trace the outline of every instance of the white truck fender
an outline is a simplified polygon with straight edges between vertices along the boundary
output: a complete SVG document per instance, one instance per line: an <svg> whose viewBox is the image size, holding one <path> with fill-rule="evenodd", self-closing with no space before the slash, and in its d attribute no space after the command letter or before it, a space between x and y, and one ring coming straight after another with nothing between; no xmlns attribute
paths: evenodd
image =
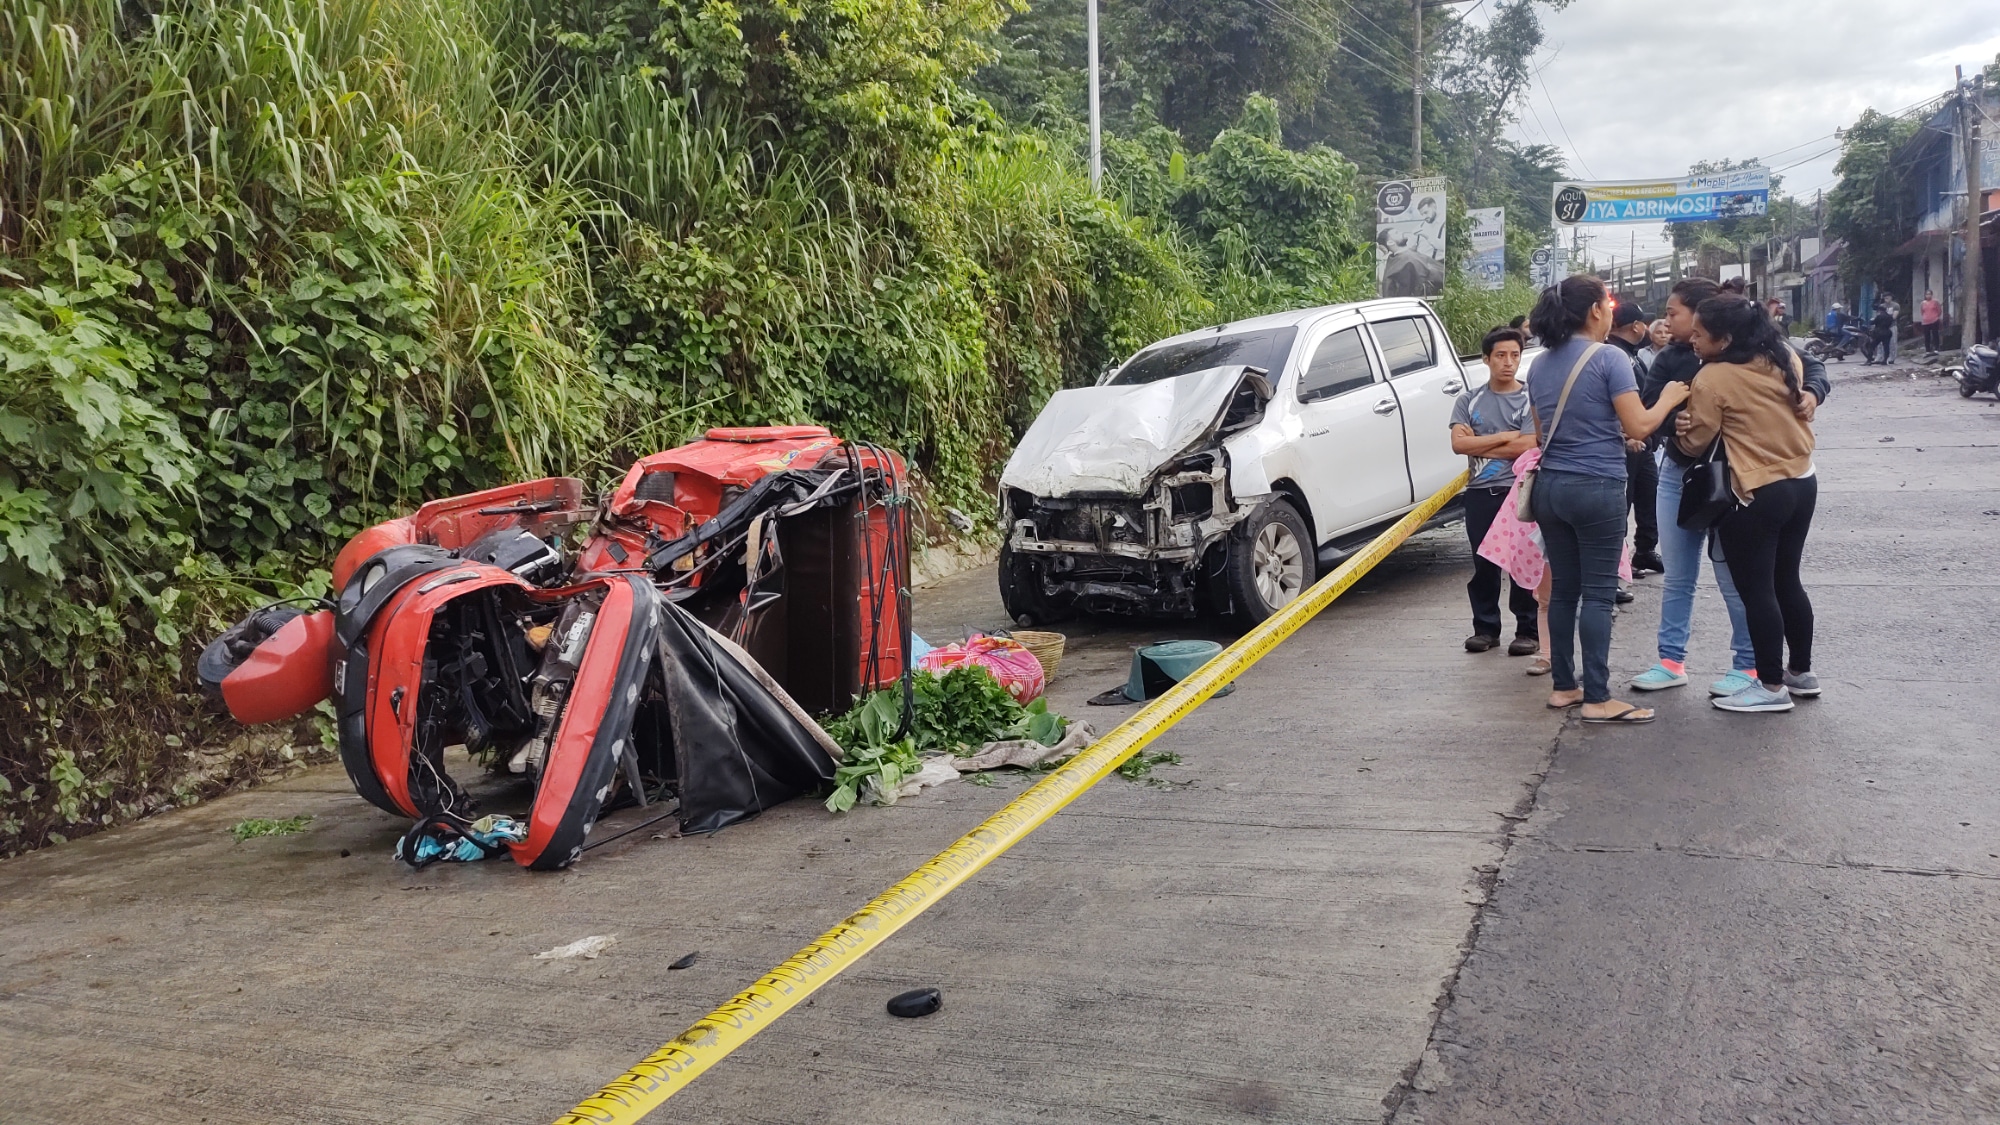
<svg viewBox="0 0 2000 1125"><path fill-rule="evenodd" d="M1268 495L1272 490L1265 464L1265 456L1273 450L1281 439L1275 428L1268 425L1261 425L1224 440L1223 446L1228 455L1230 495L1240 504Z"/></svg>

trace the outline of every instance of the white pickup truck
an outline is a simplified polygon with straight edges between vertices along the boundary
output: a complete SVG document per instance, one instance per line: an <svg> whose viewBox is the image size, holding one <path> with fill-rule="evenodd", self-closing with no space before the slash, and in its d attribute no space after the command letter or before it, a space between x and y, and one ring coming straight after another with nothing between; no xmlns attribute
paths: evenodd
<svg viewBox="0 0 2000 1125"><path fill-rule="evenodd" d="M1094 386L1057 392L1024 436L1001 476L1001 595L1010 615L1028 624L1058 620L1074 611L1191 614L1207 610L1254 624L1297 596L1330 564L1444 486L1467 465L1450 447L1449 422L1456 397L1485 382L1484 364L1460 362L1432 309L1417 299L1383 299L1265 316L1177 336L1145 348Z"/></svg>

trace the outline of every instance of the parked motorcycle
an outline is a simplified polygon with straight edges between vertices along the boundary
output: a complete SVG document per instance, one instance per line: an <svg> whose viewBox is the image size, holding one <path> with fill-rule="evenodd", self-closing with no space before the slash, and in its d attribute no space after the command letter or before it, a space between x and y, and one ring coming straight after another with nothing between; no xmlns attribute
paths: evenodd
<svg viewBox="0 0 2000 1125"><path fill-rule="evenodd" d="M1969 399L1980 392L1991 393L2000 399L2000 352L1988 345L1975 345L1966 351L1963 364L1947 369L1947 373L1957 379L1961 396Z"/></svg>

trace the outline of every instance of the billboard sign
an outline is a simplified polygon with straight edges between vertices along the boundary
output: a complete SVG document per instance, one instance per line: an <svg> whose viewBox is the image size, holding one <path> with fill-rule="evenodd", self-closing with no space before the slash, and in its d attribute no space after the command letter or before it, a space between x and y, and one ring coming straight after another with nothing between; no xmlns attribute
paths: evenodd
<svg viewBox="0 0 2000 1125"><path fill-rule="evenodd" d="M1475 287L1487 290L1497 290L1503 287L1505 278L1504 208L1469 209L1467 213L1471 227L1471 254L1467 263L1467 271Z"/></svg>
<svg viewBox="0 0 2000 1125"><path fill-rule="evenodd" d="M1442 293L1445 274L1445 224L1446 180L1442 178L1385 181L1377 191L1378 228L1376 246L1378 289L1381 296L1430 297Z"/></svg>
<svg viewBox="0 0 2000 1125"><path fill-rule="evenodd" d="M1722 172L1658 180L1609 181L1560 181L1551 187L1554 220L1560 225L1677 222L1700 221L1764 215L1769 207L1770 175L1766 168L1755 166Z"/></svg>
<svg viewBox="0 0 2000 1125"><path fill-rule="evenodd" d="M1531 253L1529 273L1531 285L1539 290L1555 284L1568 276L1571 254L1566 248L1559 246L1543 246Z"/></svg>

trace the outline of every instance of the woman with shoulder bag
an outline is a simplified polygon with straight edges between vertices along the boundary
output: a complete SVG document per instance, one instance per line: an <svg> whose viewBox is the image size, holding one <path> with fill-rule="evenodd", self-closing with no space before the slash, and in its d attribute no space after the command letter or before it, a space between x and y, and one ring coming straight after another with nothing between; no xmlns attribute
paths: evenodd
<svg viewBox="0 0 2000 1125"><path fill-rule="evenodd" d="M1531 512L1542 533L1552 584L1546 644L1554 674L1549 706L1561 709L1581 703L1585 723L1632 724L1651 722L1656 713L1610 698L1609 651L1619 563L1627 526L1626 441L1646 439L1687 396L1686 384L1670 384L1650 410L1641 401L1631 361L1620 351L1606 346L1616 307L1601 280L1579 274L1545 290L1530 317L1531 328L1549 350L1537 358L1528 380L1541 456L1532 479L1523 482ZM1576 637L1581 632L1582 683L1576 665Z"/></svg>
<svg viewBox="0 0 2000 1125"><path fill-rule="evenodd" d="M1754 303L1742 297L1720 296L1700 302L1691 344L1705 362L1695 380L1688 408L1675 423L1679 451L1698 458L1718 446L1728 464L1728 479L1736 504L1717 523L1717 534L1746 612L1759 681L1713 703L1718 709L1741 712L1790 711L1795 697L1818 696L1821 687L1811 671L1814 613L1800 576L1803 549L1816 505L1815 440L1809 423L1799 416L1802 370L1798 359L1770 319Z"/></svg>

